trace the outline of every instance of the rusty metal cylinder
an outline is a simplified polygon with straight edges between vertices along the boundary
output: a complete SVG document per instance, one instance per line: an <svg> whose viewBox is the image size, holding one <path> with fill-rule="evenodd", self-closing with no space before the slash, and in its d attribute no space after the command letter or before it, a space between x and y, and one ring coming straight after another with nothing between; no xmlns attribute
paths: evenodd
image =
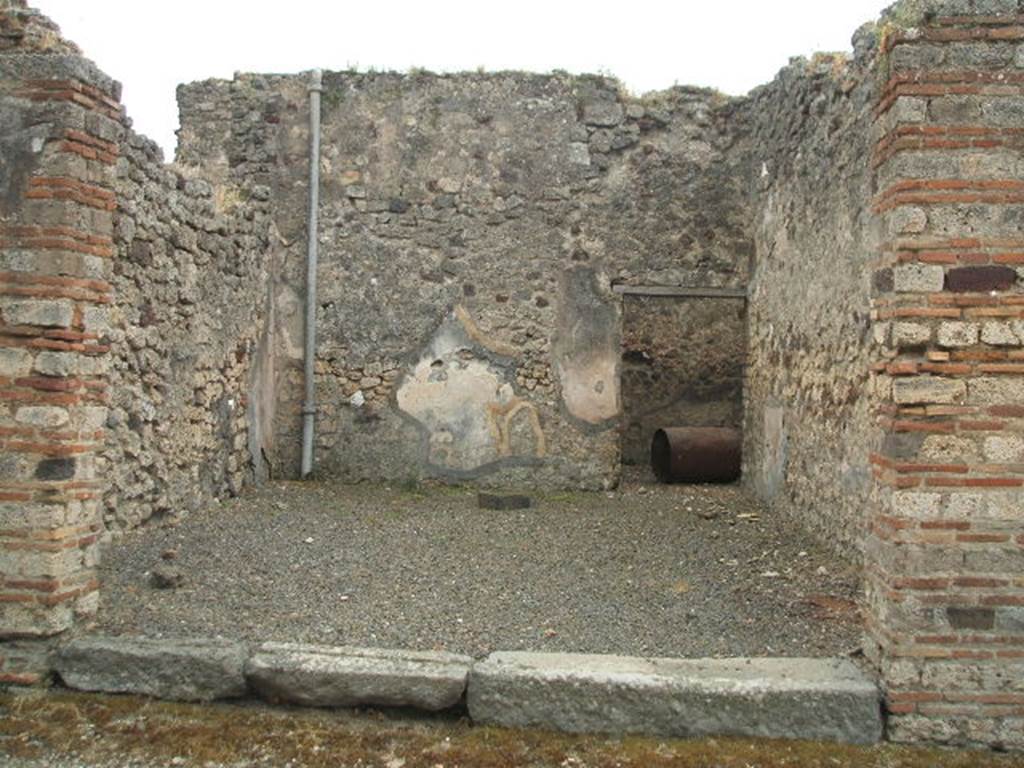
<svg viewBox="0 0 1024 768"><path fill-rule="evenodd" d="M653 436L651 448L651 460L652 468L658 480L664 483L725 483L732 482L739 478L741 469L741 435L738 429L719 427L675 427L658 429Z"/></svg>

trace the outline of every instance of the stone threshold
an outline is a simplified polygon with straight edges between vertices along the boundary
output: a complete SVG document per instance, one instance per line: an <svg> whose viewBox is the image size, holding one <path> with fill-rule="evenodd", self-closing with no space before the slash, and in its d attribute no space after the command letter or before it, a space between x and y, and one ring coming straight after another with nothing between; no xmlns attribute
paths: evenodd
<svg viewBox="0 0 1024 768"><path fill-rule="evenodd" d="M449 653L270 643L250 645L223 639L163 639L89 636L72 640L55 656L55 671L66 686L79 691L140 694L168 700L203 701L257 697L269 703L316 707L401 707L436 713L465 706L473 723L519 728L537 727L575 733L638 734L679 738L721 736L822 740L859 744L877 743L883 735L881 696L876 682L849 660L799 658L663 659L603 655L497 652L480 661Z"/></svg>

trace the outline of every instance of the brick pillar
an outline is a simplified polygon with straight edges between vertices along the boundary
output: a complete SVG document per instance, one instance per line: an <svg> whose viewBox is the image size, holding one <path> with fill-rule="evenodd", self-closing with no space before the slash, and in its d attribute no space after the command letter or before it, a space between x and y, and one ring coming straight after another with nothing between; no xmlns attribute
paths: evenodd
<svg viewBox="0 0 1024 768"><path fill-rule="evenodd" d="M877 483L866 555L872 649L886 683L890 738L899 741L924 740L1024 748L1024 279L1024 17L1017 16L1017 2L945 0L934 15L913 17L900 7L882 40L884 88L877 108L876 197L873 204L886 241L875 276L876 339L882 351L873 382L882 432L881 448L871 458ZM1003 15L974 14L982 5Z"/></svg>
<svg viewBox="0 0 1024 768"><path fill-rule="evenodd" d="M113 179L123 121L117 86L67 44L48 20L18 2L3 0L0 4L0 150L5 162L0 180L0 638L50 636L69 628L77 616L95 611L97 601L96 558L101 526L98 507L102 480L95 474L95 458L103 443L106 414L106 334L112 294L108 277L113 254L112 219L115 204ZM0 647L0 681L31 682L31 678L4 664Z"/></svg>

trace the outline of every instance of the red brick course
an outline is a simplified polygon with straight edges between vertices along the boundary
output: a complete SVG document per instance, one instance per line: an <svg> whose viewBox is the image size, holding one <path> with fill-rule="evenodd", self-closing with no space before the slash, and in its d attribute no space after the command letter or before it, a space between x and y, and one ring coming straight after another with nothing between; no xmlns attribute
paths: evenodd
<svg viewBox="0 0 1024 768"><path fill-rule="evenodd" d="M883 243L876 269L918 268L928 278L903 284L913 289L942 282L941 290L895 290L884 280L876 280L874 321L912 329L891 337L873 371L905 384L920 377L959 382L961 402L894 403L887 388L874 406L882 433L905 436L899 456L880 451L870 457L881 499L870 520L866 548L870 614L867 624L876 644L873 651L887 682L886 706L894 739L913 739L939 732L922 727L922 718L979 724L977 730L1000 731L1003 719L1022 716L1024 694L986 687L979 681L1000 679L993 670L1024 657L1024 632L1003 613L1024 606L1024 582L1019 577L1024 501L1024 456L1012 452L1024 435L1024 404L1013 400L1024 388L1024 340L1015 330L1024 318L1024 296L1015 267L1024 264L1024 240L1015 227L994 214L985 228L965 228L962 236L930 227L935 207L970 206L970 211L1024 205L1024 183L1017 178L968 178L938 174L886 182L870 204L883 220L905 207L915 207L928 222L920 232ZM906 151L928 152L930 166L958 173L961 155L1024 149L1024 125L972 123L940 124L930 106L950 96L970 96L977 104L1001 105L1004 99L1024 97L1024 71L955 65L963 46L1024 40L1024 17L964 16L931 20L911 35L891 30L882 47L890 54L897 46L948 45L942 70L890 71L874 114L885 126L870 164L880 175ZM941 673L951 663L979 682L970 690L950 690ZM904 683L908 663L918 679L935 684ZM930 445L941 446L943 460L937 461L927 452ZM949 740L969 743L974 737L963 730ZM890 114L903 98L914 103ZM937 165L945 153L950 162Z"/></svg>
<svg viewBox="0 0 1024 768"><path fill-rule="evenodd" d="M6 84L16 98L7 100L4 109L23 109L25 121L60 120L60 114L79 118L66 126L55 125L23 190L23 204L0 224L0 248L26 252L34 270L0 272L0 294L12 305L21 306L19 318L42 325L17 324L9 313L0 324L0 350L25 362L0 373L0 402L10 406L0 418L0 450L18 469L0 481L0 501L42 505L54 515L48 522L36 516L0 531L0 546L8 572L0 573L0 638L53 634L68 628L76 615L93 611L98 584L95 574L95 550L101 533L97 506L101 482L92 477L92 457L102 449L105 432L83 408L103 405L107 396L105 375L82 375L77 370L99 370L72 362L75 357L87 362L107 353L110 346L88 324L91 311L112 304L113 288L90 259L108 263L115 253L110 216L98 216L117 209L112 175L119 152L117 143L80 129L98 120L122 123L122 109L116 97L73 76L46 80L30 77ZM14 668L5 659L0 665L0 682L34 684L42 680L39 672ZM18 51L4 51L9 72L18 72ZM42 415L16 420L26 405ZM66 163L66 152L81 156L87 163ZM54 111L46 105L59 101L71 108ZM68 167L83 167L82 176L68 176ZM104 222L83 229L82 221ZM56 421L47 422L49 408Z"/></svg>

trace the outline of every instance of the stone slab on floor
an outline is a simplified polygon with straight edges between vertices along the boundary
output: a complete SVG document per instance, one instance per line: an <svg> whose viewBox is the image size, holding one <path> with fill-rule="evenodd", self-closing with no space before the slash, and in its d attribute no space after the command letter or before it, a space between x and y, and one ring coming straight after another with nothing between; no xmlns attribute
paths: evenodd
<svg viewBox="0 0 1024 768"><path fill-rule="evenodd" d="M355 706L409 707L430 711L439 711L453 707L462 700L473 659L449 653L319 646L287 643L265 643L256 648L246 667L246 676L252 689L268 701L320 707Z"/></svg>
<svg viewBox="0 0 1024 768"><path fill-rule="evenodd" d="M474 722L513 727L542 727L571 732L638 733L676 737L731 736L822 740L866 744L877 742L882 736L881 697L875 682L848 660L797 658L706 659L686 660L594 655L499 652L474 665L467 690L469 713Z"/></svg>
<svg viewBox="0 0 1024 768"><path fill-rule="evenodd" d="M84 691L143 694L163 699L189 701L207 701L245 696L248 691L243 670L248 653L245 644L225 640L209 639L158 639L119 637L85 637L71 641L55 658L55 670L68 687Z"/></svg>
<svg viewBox="0 0 1024 768"><path fill-rule="evenodd" d="M477 504L480 509L495 510L516 510L527 509L533 506L530 496L523 494L499 493L479 491L477 495Z"/></svg>

